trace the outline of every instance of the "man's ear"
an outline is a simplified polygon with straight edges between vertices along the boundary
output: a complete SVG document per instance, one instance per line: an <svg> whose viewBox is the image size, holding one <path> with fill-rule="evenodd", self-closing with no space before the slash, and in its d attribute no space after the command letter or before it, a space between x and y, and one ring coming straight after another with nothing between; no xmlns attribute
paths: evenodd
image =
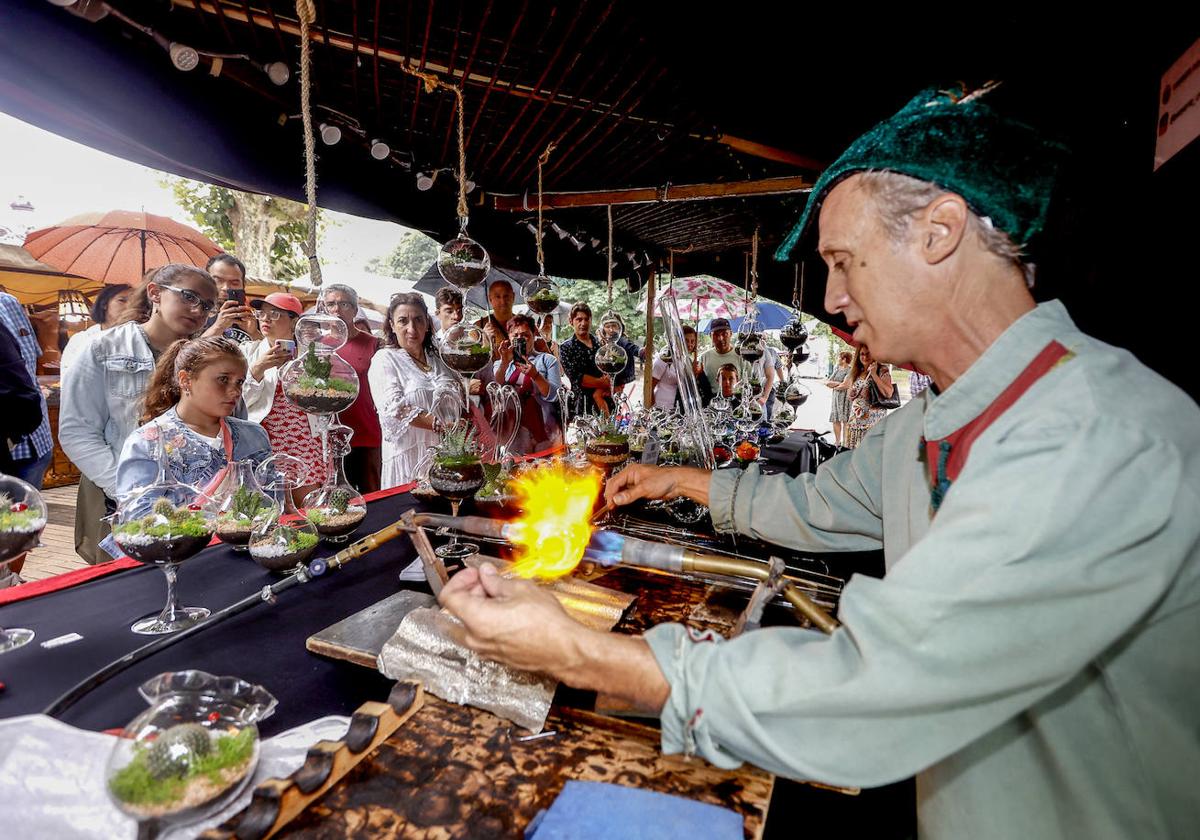
<svg viewBox="0 0 1200 840"><path fill-rule="evenodd" d="M914 226L919 235L918 242L920 253L925 262L931 265L940 263L955 252L961 244L966 232L969 216L969 211L962 197L952 193L946 193L937 198L918 214L917 222Z"/></svg>

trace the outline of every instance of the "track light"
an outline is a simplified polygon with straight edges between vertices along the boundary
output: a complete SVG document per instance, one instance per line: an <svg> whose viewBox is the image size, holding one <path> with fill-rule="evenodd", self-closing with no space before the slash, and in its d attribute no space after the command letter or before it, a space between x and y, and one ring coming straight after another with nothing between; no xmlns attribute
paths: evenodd
<svg viewBox="0 0 1200 840"><path fill-rule="evenodd" d="M598 237L593 237L590 241L592 248L599 248L601 241Z"/></svg>
<svg viewBox="0 0 1200 840"><path fill-rule="evenodd" d="M418 190L423 191L427 191L431 189L437 177L437 170L434 170L430 173L418 172L416 176L416 185Z"/></svg>
<svg viewBox="0 0 1200 840"><path fill-rule="evenodd" d="M290 70L287 64L281 61L277 61L259 65L271 82L277 86L283 86L290 80Z"/></svg>
<svg viewBox="0 0 1200 840"><path fill-rule="evenodd" d="M573 235L568 237L570 243L578 250L582 250L585 244L584 242Z"/></svg>
<svg viewBox="0 0 1200 840"><path fill-rule="evenodd" d="M535 224L531 222L525 222L526 226L532 234L536 237L538 232L538 230Z"/></svg>
<svg viewBox="0 0 1200 840"><path fill-rule="evenodd" d="M342 139L342 129L335 124L325 123L320 123L319 128L320 137L323 143L330 146L337 144Z"/></svg>
<svg viewBox="0 0 1200 840"><path fill-rule="evenodd" d="M551 229L557 234L560 239L565 239L569 235L568 232L561 227L557 223L551 222Z"/></svg>
<svg viewBox="0 0 1200 840"><path fill-rule="evenodd" d="M472 193L476 187L476 183L472 180L468 179L465 183L465 192L468 194Z"/></svg>
<svg viewBox="0 0 1200 840"><path fill-rule="evenodd" d="M370 153L373 158L381 161L387 158L391 152L390 148L387 143L379 139L372 139L370 146Z"/></svg>

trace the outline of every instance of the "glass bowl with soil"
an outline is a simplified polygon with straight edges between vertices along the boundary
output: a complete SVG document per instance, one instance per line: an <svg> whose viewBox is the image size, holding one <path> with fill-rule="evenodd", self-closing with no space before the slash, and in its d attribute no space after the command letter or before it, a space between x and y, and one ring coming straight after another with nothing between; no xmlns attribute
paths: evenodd
<svg viewBox="0 0 1200 840"><path fill-rule="evenodd" d="M791 352L802 346L806 343L809 337L808 331L799 318L797 317L792 319L781 329L779 337L782 345Z"/></svg>
<svg viewBox="0 0 1200 840"><path fill-rule="evenodd" d="M538 275L526 281L522 287L522 295L529 310L540 315L550 314L556 312L560 299L560 291L558 285L551 279L543 275Z"/></svg>
<svg viewBox="0 0 1200 840"><path fill-rule="evenodd" d="M288 573L307 560L317 547L320 539L314 524L301 515L295 505L293 494L296 489L302 486L308 467L301 459L278 452L261 463L256 471L256 478L263 490L273 498L275 505L270 514L260 519L252 531L248 546L251 559L270 571Z"/></svg>
<svg viewBox="0 0 1200 840"><path fill-rule="evenodd" d="M215 531L218 538L238 551L246 551L254 526L274 513L275 502L261 487L256 479L254 465L251 461L236 461L231 464L223 481L213 493L214 509L216 514Z"/></svg>
<svg viewBox="0 0 1200 840"><path fill-rule="evenodd" d="M106 767L106 791L117 808L139 822L138 837L154 837L165 828L200 821L225 807L251 780L259 758L260 740L256 723L271 715L277 701L263 688L229 676L216 676L200 671L162 673L140 686L139 693L151 705L122 730Z"/></svg>
<svg viewBox="0 0 1200 840"><path fill-rule="evenodd" d="M465 420L452 425L444 434L441 443L436 447L428 478L433 491L450 501L453 516L457 516L461 501L472 497L485 485L485 473L474 428ZM476 544L459 542L457 534L453 534L450 543L437 547L436 552L443 560L460 561L480 551Z"/></svg>
<svg viewBox="0 0 1200 840"><path fill-rule="evenodd" d="M444 280L464 293L484 281L491 268L490 256L481 244L467 236L465 218L460 219L461 229L456 237L442 245L437 257L437 268Z"/></svg>
<svg viewBox="0 0 1200 840"><path fill-rule="evenodd" d="M38 546L40 537L48 521L47 507L39 492L29 484L14 477L0 474L0 578L7 572L6 562L13 559ZM31 641L35 635L34 631L26 628L0 628L0 653L20 647Z"/></svg>

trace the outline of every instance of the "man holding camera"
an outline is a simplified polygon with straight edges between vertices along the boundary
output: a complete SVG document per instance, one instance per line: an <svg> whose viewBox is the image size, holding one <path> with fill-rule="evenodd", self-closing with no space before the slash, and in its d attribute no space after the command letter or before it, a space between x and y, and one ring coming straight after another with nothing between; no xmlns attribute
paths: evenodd
<svg viewBox="0 0 1200 840"><path fill-rule="evenodd" d="M552 354L538 352L534 349L535 323L528 315L520 314L511 317L505 326L509 337L498 345L499 360L493 364L497 382L513 385L521 399L521 425L511 451L526 454L541 451L558 443L562 437L555 409L561 376L557 360Z"/></svg>
<svg viewBox="0 0 1200 840"><path fill-rule="evenodd" d="M201 337L211 337L224 336L244 345L261 337L254 312L247 304L245 289L245 266L238 258L230 254L223 253L210 258L205 267L217 286L220 306L210 318Z"/></svg>

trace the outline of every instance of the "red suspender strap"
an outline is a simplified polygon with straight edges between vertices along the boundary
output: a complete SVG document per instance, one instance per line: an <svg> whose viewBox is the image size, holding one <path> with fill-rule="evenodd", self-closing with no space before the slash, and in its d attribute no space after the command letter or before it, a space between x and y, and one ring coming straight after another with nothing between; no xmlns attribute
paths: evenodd
<svg viewBox="0 0 1200 840"><path fill-rule="evenodd" d="M1057 341L1051 341L1030 363L1018 377L976 418L942 440L925 441L927 466L930 473L933 506L936 511L953 481L957 479L965 465L974 442L1030 388L1061 361L1068 357L1069 351Z"/></svg>

